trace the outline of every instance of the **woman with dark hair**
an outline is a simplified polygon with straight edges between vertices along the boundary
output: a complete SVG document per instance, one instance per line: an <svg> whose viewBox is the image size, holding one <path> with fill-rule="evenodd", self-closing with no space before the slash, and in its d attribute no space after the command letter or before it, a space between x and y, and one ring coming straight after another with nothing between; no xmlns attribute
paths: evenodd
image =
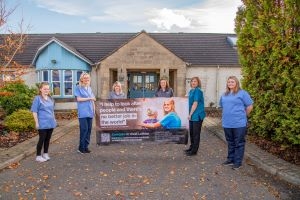
<svg viewBox="0 0 300 200"><path fill-rule="evenodd" d="M199 78L197 77L193 77L190 83L191 89L189 92L188 100L189 108L189 113L188 117L189 123L190 145L190 147L186 150L185 151L187 156L192 156L197 154L199 148L200 138L202 123L206 115L204 108L204 98L203 93L201 89L201 82Z"/></svg>
<svg viewBox="0 0 300 200"><path fill-rule="evenodd" d="M53 130L56 126L56 122L54 114L54 101L50 95L50 92L49 83L44 82L39 85L39 95L34 98L31 108L33 115L35 123L35 126L38 131L39 135L39 138L36 149L36 161L39 162L44 162L50 160L49 156L48 151ZM41 153L43 147L43 152L43 156Z"/></svg>
<svg viewBox="0 0 300 200"><path fill-rule="evenodd" d="M89 153L91 152L88 147L88 146L90 142L90 137L92 128L92 124L93 118L95 114L95 106L94 101L96 101L95 95L94 95L90 86L90 76L87 72L83 72L80 77L79 84L76 88L75 91L75 96L77 100L78 117L79 121L80 134L80 138L78 152L82 154L85 153Z"/></svg>
<svg viewBox="0 0 300 200"><path fill-rule="evenodd" d="M232 165L232 169L238 169L241 167L244 155L245 145L245 138L247 130L247 117L253 109L253 101L248 93L240 88L239 80L234 76L230 76L227 80L226 89L225 93L221 96L220 101L220 105L222 108L222 124L225 134L226 140L228 145L228 149L227 160L222 165Z"/></svg>
<svg viewBox="0 0 300 200"><path fill-rule="evenodd" d="M173 97L173 92L172 88L169 87L169 84L167 80L168 79L162 78L159 82L157 91L155 93L155 97Z"/></svg>

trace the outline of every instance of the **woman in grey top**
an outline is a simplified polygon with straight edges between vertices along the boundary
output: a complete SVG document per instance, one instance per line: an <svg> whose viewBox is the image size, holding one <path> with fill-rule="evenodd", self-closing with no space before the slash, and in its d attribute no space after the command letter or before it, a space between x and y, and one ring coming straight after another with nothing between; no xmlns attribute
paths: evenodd
<svg viewBox="0 0 300 200"><path fill-rule="evenodd" d="M169 87L169 83L168 83L167 79L163 78L161 79L160 79L158 88L156 92L155 93L155 97L173 97L173 92L172 88Z"/></svg>
<svg viewBox="0 0 300 200"><path fill-rule="evenodd" d="M107 98L112 99L126 99L126 95L125 94L122 90L122 87L120 82L118 81L117 81L113 84L112 89L113 90L109 93L109 97Z"/></svg>

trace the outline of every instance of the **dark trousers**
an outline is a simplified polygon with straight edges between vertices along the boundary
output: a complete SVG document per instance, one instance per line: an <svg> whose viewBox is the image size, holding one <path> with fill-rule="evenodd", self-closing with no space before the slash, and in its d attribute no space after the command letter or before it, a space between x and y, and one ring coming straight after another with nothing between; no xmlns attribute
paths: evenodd
<svg viewBox="0 0 300 200"><path fill-rule="evenodd" d="M197 153L199 148L200 138L201 129L203 120L199 121L189 121L189 126L190 142L190 148L191 153Z"/></svg>
<svg viewBox="0 0 300 200"><path fill-rule="evenodd" d="M80 135L79 148L80 151L86 151L90 142L90 138L92 127L93 118L79 118Z"/></svg>
<svg viewBox="0 0 300 200"><path fill-rule="evenodd" d="M241 127L239 128L224 128L225 135L228 146L228 152L227 159L228 161L232 161L235 165L240 166L242 165L243 157L244 157L245 145L245 138L247 131L247 127Z"/></svg>
<svg viewBox="0 0 300 200"><path fill-rule="evenodd" d="M39 139L37 145L36 154L37 156L41 156L41 151L44 146L44 153L48 153L49 146L51 137L52 135L53 129L39 129L38 131L39 135Z"/></svg>

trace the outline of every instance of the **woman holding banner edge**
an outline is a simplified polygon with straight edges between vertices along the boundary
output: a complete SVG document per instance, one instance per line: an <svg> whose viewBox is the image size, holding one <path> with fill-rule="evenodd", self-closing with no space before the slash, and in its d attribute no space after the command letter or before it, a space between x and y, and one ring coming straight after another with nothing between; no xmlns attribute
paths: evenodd
<svg viewBox="0 0 300 200"><path fill-rule="evenodd" d="M92 128L92 124L93 118L95 114L95 105L94 101L96 101L95 95L94 95L90 86L90 76L88 73L84 72L80 75L79 85L75 88L75 93L74 93L77 100L78 117L79 121L80 134L80 138L78 152L82 154L91 152L88 148L88 146L90 142L90 137Z"/></svg>
<svg viewBox="0 0 300 200"><path fill-rule="evenodd" d="M204 106L204 100L203 93L201 89L201 82L199 78L197 77L192 77L190 84L191 88L189 92L188 101L189 109L189 113L188 117L189 123L190 144L189 148L185 150L186 155L189 156L193 156L197 154L199 148L200 138L202 123L206 115L205 113Z"/></svg>

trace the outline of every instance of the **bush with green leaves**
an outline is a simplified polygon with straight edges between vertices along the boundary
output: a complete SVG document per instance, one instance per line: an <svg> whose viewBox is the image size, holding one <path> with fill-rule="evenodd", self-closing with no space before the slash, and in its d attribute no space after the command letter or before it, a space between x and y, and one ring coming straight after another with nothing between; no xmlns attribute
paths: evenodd
<svg viewBox="0 0 300 200"><path fill-rule="evenodd" d="M31 131L35 129L35 122L32 114L33 113L28 110L24 110L20 109L20 110L14 112L10 115L8 116L4 119L4 123L5 127L9 130L14 131L21 133Z"/></svg>
<svg viewBox="0 0 300 200"><path fill-rule="evenodd" d="M238 9L236 20L237 44L239 56L242 67L243 80L242 81L243 88L249 91L254 100L254 109L251 115L250 132L281 143L284 146L300 145L300 44L300 0L294 0L275 1L265 0L259 1L247 0L243 0L244 5Z"/></svg>
<svg viewBox="0 0 300 200"><path fill-rule="evenodd" d="M34 97L37 93L37 89L35 88L31 88L29 87L21 81L17 81L15 82L11 82L0 88L0 105L4 110L7 116L8 115L9 115L15 111L21 109L30 109Z"/></svg>

